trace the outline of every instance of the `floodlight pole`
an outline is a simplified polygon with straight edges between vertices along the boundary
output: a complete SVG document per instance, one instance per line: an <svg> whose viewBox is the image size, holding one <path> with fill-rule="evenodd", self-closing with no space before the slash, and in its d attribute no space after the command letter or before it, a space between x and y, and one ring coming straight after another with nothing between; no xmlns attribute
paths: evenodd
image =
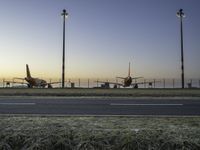
<svg viewBox="0 0 200 150"><path fill-rule="evenodd" d="M62 14L61 14L63 17L63 50L62 65L62 88L66 87L65 86L64 84L65 82L65 20L68 15L68 14L65 9L64 9Z"/></svg>
<svg viewBox="0 0 200 150"><path fill-rule="evenodd" d="M182 88L184 88L184 62L183 47L183 28L182 21L184 16L183 9L180 9L177 13L177 15L180 19L180 26L181 40L181 71L182 69L181 76L182 84Z"/></svg>

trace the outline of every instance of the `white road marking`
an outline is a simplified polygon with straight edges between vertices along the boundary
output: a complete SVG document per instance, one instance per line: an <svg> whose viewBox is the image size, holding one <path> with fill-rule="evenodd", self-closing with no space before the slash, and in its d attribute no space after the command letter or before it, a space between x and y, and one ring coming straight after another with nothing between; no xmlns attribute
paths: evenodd
<svg viewBox="0 0 200 150"><path fill-rule="evenodd" d="M36 105L36 103L0 103L0 105Z"/></svg>
<svg viewBox="0 0 200 150"><path fill-rule="evenodd" d="M116 106L114 105L119 106L183 106L183 104L130 104L126 103L128 104L122 103L112 103L109 105Z"/></svg>

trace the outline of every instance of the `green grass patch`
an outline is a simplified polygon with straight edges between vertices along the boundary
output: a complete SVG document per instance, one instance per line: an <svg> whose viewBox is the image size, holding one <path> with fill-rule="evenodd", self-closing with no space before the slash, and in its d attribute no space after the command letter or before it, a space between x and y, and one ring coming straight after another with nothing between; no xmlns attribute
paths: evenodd
<svg viewBox="0 0 200 150"><path fill-rule="evenodd" d="M80 150L132 150L136 149L141 150L179 150L196 150L200 149L200 117L180 118L165 118L143 117L0 117L0 149L27 149L31 150L35 149L40 150L48 149L49 150L53 149Z"/></svg>
<svg viewBox="0 0 200 150"><path fill-rule="evenodd" d="M139 97L143 97L147 96L154 97L173 97L177 96L184 97L200 97L200 89L129 89L81 89L69 89L71 88L63 89L18 89L6 88L8 89L3 88L1 89L0 90L0 96L110 96Z"/></svg>

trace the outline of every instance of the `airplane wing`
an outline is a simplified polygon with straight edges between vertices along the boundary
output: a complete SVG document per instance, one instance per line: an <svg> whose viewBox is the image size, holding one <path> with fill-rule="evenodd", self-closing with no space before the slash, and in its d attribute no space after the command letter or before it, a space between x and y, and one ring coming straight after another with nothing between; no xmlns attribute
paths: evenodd
<svg viewBox="0 0 200 150"><path fill-rule="evenodd" d="M21 80L25 80L25 78L20 78L16 77L12 79L16 80L15 79Z"/></svg>
<svg viewBox="0 0 200 150"><path fill-rule="evenodd" d="M13 85L14 83L21 84L27 84L25 85L29 84L25 82L20 82L12 81L8 81L4 80L4 83L8 84L12 83Z"/></svg>
<svg viewBox="0 0 200 150"><path fill-rule="evenodd" d="M132 83L131 86L135 87L133 88L138 88L138 85L141 84L150 84L148 85L152 86L154 82L161 82L159 81L147 81L145 82L140 82Z"/></svg>
<svg viewBox="0 0 200 150"><path fill-rule="evenodd" d="M139 79L144 77L133 77L135 78L131 78L134 79Z"/></svg>
<svg viewBox="0 0 200 150"><path fill-rule="evenodd" d="M121 79L126 79L123 77L115 77Z"/></svg>
<svg viewBox="0 0 200 150"><path fill-rule="evenodd" d="M25 78L21 78L15 77L14 76L13 81L9 82L11 83L24 84L28 85L28 84L25 80ZM18 82L20 81L15 81L15 79L18 80L24 80L21 82L22 81ZM24 83L24 81L25 81L25 82Z"/></svg>
<svg viewBox="0 0 200 150"><path fill-rule="evenodd" d="M14 82L16 81L12 82L13 83L24 84L28 85L28 83L24 82Z"/></svg>
<svg viewBox="0 0 200 150"><path fill-rule="evenodd" d="M140 84L144 84L148 82L135 82L137 83L133 83L130 85L134 88L138 88L139 83Z"/></svg>
<svg viewBox="0 0 200 150"><path fill-rule="evenodd" d="M45 84L54 84L63 83L61 82L49 82L47 83Z"/></svg>
<svg viewBox="0 0 200 150"><path fill-rule="evenodd" d="M135 78L131 78L134 79L139 79L144 77L133 77ZM125 79L127 78L121 77L115 77L121 79Z"/></svg>

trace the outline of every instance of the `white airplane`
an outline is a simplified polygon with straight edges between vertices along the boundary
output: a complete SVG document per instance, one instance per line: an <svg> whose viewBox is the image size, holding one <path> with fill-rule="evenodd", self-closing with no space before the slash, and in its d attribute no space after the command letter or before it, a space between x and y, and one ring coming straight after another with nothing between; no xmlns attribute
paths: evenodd
<svg viewBox="0 0 200 150"><path fill-rule="evenodd" d="M135 80L140 78L144 78L142 77L131 77L130 74L130 61L129 63L128 76L126 77L117 77L115 78L122 79L122 83L112 82L99 81L95 81L99 83L105 83L103 84L107 87L105 88L109 88L109 84L113 84L115 89L116 87L117 89L117 86L127 87L132 86L135 88L138 88L138 84L144 84L144 82L142 82L132 83L133 79L135 79Z"/></svg>

